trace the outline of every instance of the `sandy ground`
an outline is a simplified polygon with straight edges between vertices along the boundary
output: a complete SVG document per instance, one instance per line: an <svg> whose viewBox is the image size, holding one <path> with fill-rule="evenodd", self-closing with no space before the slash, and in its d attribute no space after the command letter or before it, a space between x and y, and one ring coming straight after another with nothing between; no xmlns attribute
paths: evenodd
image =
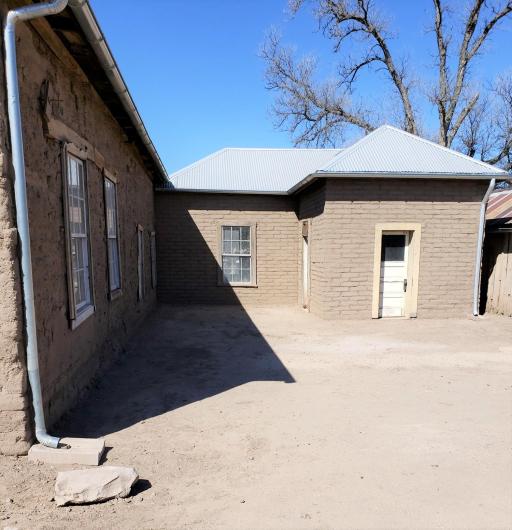
<svg viewBox="0 0 512 530"><path fill-rule="evenodd" d="M75 411L58 428L62 435L106 436L108 464L135 466L141 478L132 497L98 505L59 508L51 501L56 468L28 463L26 458L0 458L0 528L164 528L225 529L453 528L512 529L512 320L498 317L454 321L402 320L341 322L323 321L296 308L251 309L249 314L239 308L161 308L143 328L130 348Z"/></svg>

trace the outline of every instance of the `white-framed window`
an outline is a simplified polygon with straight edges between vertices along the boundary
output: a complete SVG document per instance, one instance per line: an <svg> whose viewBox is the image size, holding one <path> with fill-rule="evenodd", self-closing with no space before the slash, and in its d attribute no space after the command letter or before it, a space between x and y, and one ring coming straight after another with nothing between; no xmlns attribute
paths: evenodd
<svg viewBox="0 0 512 530"><path fill-rule="evenodd" d="M137 245L138 267L138 300L141 301L144 299L144 294L145 289L144 282L144 230L141 225L137 225Z"/></svg>
<svg viewBox="0 0 512 530"><path fill-rule="evenodd" d="M153 290L157 285L157 272L156 249L156 236L154 230L150 234L150 242L151 264L151 274L152 284Z"/></svg>
<svg viewBox="0 0 512 530"><path fill-rule="evenodd" d="M255 250L255 233L254 226L249 224L245 225L225 225L221 226L221 255L222 283L232 285L255 285L254 248Z"/></svg>
<svg viewBox="0 0 512 530"><path fill-rule="evenodd" d="M88 209L86 173L84 161L66 152L66 219L69 251L68 268L70 291L70 316L76 326L94 311L92 291Z"/></svg>
<svg viewBox="0 0 512 530"><path fill-rule="evenodd" d="M105 204L106 226L107 247L108 265L109 291L111 295L120 290L121 286L120 256L119 245L118 212L116 183L108 177L104 177L104 188Z"/></svg>

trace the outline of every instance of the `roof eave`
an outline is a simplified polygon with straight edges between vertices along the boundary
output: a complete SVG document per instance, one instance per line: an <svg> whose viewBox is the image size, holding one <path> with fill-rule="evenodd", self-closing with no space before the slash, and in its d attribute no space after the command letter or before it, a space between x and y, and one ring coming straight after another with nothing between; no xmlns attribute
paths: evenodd
<svg viewBox="0 0 512 530"><path fill-rule="evenodd" d="M408 173L386 172L353 172L349 173L341 172L318 171L309 175L288 190L288 194L293 194L301 190L319 178L373 178L377 179L384 178L394 178L435 179L458 180L490 180L494 178L502 180L512 180L512 176L506 172L497 172L493 174L432 173L418 173L412 172Z"/></svg>
<svg viewBox="0 0 512 530"><path fill-rule="evenodd" d="M290 192L284 191L271 191L249 190L229 190L221 189L215 190L211 189L187 188L163 187L155 187L155 191L159 192L182 193L193 193L216 194L226 194L249 195L263 195L284 196L288 196Z"/></svg>
<svg viewBox="0 0 512 530"><path fill-rule="evenodd" d="M70 0L69 7L87 42L96 56L98 61L116 96L119 100L131 123L131 127L119 123L125 130L134 129L142 147L148 153L144 156L152 162L153 171L157 176L157 180L168 182L167 172L149 135L116 62L112 54L102 31L87 0ZM55 32L58 17L52 17L51 24ZM66 43L62 36L62 32L56 32L67 48ZM78 63L78 55L71 53ZM64 28L67 32L71 28Z"/></svg>

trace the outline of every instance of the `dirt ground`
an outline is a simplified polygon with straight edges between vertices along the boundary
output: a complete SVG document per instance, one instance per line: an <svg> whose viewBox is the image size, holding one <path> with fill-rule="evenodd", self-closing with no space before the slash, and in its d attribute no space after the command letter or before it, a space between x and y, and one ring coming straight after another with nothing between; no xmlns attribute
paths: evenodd
<svg viewBox="0 0 512 530"><path fill-rule="evenodd" d="M249 314L240 308L173 308L164 306L147 322L130 348L100 381L85 400L58 428L61 435L106 436L108 464L135 466L141 478L131 497L98 505L57 508L51 498L57 468L29 463L25 458L0 458L0 528L108 528L261 529L418 528L511 529L512 525L512 320L487 316L478 320L397 320L337 322L321 320L296 308L280 307L251 309Z"/></svg>

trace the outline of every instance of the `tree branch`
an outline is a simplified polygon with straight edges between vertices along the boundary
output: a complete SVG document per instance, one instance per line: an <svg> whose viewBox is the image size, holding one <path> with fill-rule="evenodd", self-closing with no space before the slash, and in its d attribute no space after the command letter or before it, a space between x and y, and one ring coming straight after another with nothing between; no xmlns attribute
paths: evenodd
<svg viewBox="0 0 512 530"><path fill-rule="evenodd" d="M361 32L373 40L381 55L375 58L373 62L378 60L383 63L400 97L405 117L406 130L414 134L418 132L414 113L409 94L409 87L406 81L406 76L404 71L399 70L396 66L388 46L383 25L372 11L373 7L371 0L356 0L351 2L347 0L322 0L320 4L319 17L325 21L324 30L332 38L336 40L335 51L339 50L342 42L356 31Z"/></svg>
<svg viewBox="0 0 512 530"><path fill-rule="evenodd" d="M485 0L475 0L468 14L459 51L457 70L454 86L451 94L445 107L445 114L444 129L446 132L446 137L453 139L456 134L449 134L448 131L452 126L454 116L462 94L466 86L466 78L470 62L475 57L482 45L498 22L512 12L512 1L508 1L502 8L494 11L494 15L484 26L480 33L475 37L482 9L486 5ZM448 140L444 145L450 146L452 142ZM440 2L440 0L434 0L435 4Z"/></svg>
<svg viewBox="0 0 512 530"><path fill-rule="evenodd" d="M269 35L260 55L267 61L266 80L268 89L277 90L280 94L275 103L273 110L278 122L278 127L285 127L292 134L296 145L308 144L323 145L333 143L336 138L341 137L346 126L354 126L368 133L375 128L368 118L368 111L352 108L346 95L333 83L316 84L313 79L316 63L311 57L295 62L292 51L281 47L276 33Z"/></svg>

